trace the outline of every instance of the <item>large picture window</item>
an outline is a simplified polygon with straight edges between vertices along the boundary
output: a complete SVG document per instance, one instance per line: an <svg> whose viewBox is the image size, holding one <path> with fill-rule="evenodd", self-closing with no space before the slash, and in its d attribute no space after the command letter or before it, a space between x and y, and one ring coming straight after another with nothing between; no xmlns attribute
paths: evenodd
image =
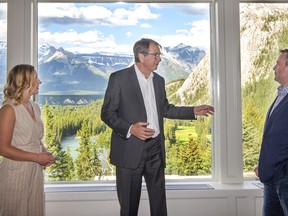
<svg viewBox="0 0 288 216"><path fill-rule="evenodd" d="M256 177L252 169L257 165L262 138L264 124L267 112L270 106L277 94L277 86L279 85L274 79L274 74L273 67L276 63L280 48L284 49L288 47L288 25L286 21L288 17L288 4L265 3L242 3L240 6L240 24L241 46L241 67L242 107L242 132L243 154L243 166L244 176L249 177Z"/></svg>
<svg viewBox="0 0 288 216"><path fill-rule="evenodd" d="M167 96L170 102L179 105L188 105L211 104L212 98L211 91L210 68L210 3L160 3L154 4L142 3L38 3L38 72L43 83L40 87L39 103L42 108L43 118L45 122L45 144L59 159L55 164L46 169L46 181L85 181L114 179L115 173L114 168L109 162L109 146L111 130L100 120L100 110L109 75L113 72L133 64L134 59L132 49L134 42L144 37L150 38L159 42L162 46L163 57L157 72L165 78ZM165 139L167 161L166 174L167 178L177 178L198 177L211 178L213 171L212 145L213 141L212 132L212 119L200 118L196 121L165 120Z"/></svg>

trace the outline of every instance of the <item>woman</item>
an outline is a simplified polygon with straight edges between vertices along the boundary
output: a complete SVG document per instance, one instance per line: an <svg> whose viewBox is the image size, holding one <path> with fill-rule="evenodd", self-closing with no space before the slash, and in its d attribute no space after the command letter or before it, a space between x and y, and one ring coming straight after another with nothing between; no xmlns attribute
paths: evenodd
<svg viewBox="0 0 288 216"><path fill-rule="evenodd" d="M42 216L45 214L44 201L44 181L43 168L44 168L54 163L55 159L52 154L47 151L41 140L44 130L40 115L40 107L29 98L33 95L38 94L39 86L41 82L34 67L26 64L16 65L8 74L7 81L4 90L4 100L3 105L0 110L0 155L4 157L0 164L0 216Z"/></svg>

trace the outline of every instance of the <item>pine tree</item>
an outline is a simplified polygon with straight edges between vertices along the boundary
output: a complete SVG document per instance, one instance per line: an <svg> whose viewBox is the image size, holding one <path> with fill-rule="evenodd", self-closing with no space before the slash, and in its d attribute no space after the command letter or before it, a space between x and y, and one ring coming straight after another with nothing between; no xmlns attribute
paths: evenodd
<svg viewBox="0 0 288 216"><path fill-rule="evenodd" d="M186 143L180 147L179 151L179 155L180 161L178 165L179 169L179 174L182 175L190 175L190 176L194 175L198 175L199 171L202 167L203 159L203 152L200 146L196 143L192 137L190 137L190 139L188 143Z"/></svg>
<svg viewBox="0 0 288 216"><path fill-rule="evenodd" d="M46 172L48 180L60 181L63 180L69 180L74 177L68 175L66 170L68 165L67 157L65 156L66 152L62 150L62 148L60 140L61 135L60 134L54 126L54 118L50 105L49 107L47 100L44 108L45 130L45 136L44 138L46 146L48 151L52 153L57 159L54 164L53 164L46 169Z"/></svg>
<svg viewBox="0 0 288 216"><path fill-rule="evenodd" d="M166 157L166 166L165 173L168 175L178 175L179 173L179 166L178 168L179 160L179 154L178 156L179 150L179 146L182 144L178 143L177 144L171 145L171 146L167 148Z"/></svg>
<svg viewBox="0 0 288 216"><path fill-rule="evenodd" d="M91 138L90 129L89 131L87 120L84 120L81 128L79 132L77 133L81 138L79 145L79 147L77 150L79 153L77 157L75 162L76 164L76 179L79 180L85 181L86 180L94 180L95 177L97 173L100 173L101 166L100 162L98 158L98 154L96 148L92 144L90 137Z"/></svg>
<svg viewBox="0 0 288 216"><path fill-rule="evenodd" d="M259 110L257 103L253 97L254 93L251 93L251 98L246 101L244 109L243 107L242 124L242 134L243 156L243 167L244 171L248 172L252 172L256 164L257 166L259 156L261 141L262 143L262 135L263 131L264 119L263 115Z"/></svg>
<svg viewBox="0 0 288 216"><path fill-rule="evenodd" d="M73 159L71 155L71 151L69 147L68 147L66 151L64 156L66 164L65 162L65 168L63 169L64 171L64 175L63 175L65 179L62 180L68 181L75 180L75 172Z"/></svg>
<svg viewBox="0 0 288 216"><path fill-rule="evenodd" d="M94 175L94 176L98 176L98 179L99 181L103 173L102 171L102 167L101 162L99 158L99 153L98 148L95 142L92 146L92 150L91 148L92 153L92 157L90 161L92 169L93 169Z"/></svg>

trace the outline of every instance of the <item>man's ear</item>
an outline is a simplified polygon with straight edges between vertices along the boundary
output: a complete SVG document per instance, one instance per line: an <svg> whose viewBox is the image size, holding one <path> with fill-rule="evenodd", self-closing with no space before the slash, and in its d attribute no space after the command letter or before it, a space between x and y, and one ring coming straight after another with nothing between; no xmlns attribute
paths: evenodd
<svg viewBox="0 0 288 216"><path fill-rule="evenodd" d="M144 62L145 55L143 53L139 53L138 57L139 57L140 62Z"/></svg>

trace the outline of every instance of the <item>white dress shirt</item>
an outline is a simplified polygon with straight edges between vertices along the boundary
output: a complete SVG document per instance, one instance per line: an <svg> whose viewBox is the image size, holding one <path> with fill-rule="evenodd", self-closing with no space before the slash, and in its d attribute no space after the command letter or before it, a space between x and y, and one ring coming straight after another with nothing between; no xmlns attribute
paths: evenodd
<svg viewBox="0 0 288 216"><path fill-rule="evenodd" d="M150 74L148 78L145 78L145 77L140 71L136 65L137 64L134 65L137 77L139 83L143 98L147 117L147 121L149 124L147 127L155 130L155 135L154 133L153 138L158 136L160 132L159 127L158 115L157 111L155 94L153 82L153 76L154 76L153 72ZM126 137L129 138L131 134L130 132L131 126Z"/></svg>

